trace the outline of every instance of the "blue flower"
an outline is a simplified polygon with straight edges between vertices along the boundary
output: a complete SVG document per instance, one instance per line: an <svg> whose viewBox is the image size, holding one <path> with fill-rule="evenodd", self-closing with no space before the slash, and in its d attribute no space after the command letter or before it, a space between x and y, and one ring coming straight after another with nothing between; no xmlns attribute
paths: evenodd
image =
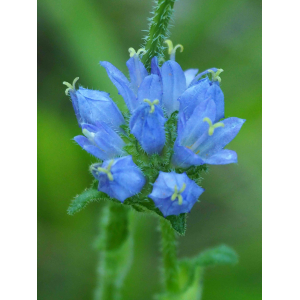
<svg viewBox="0 0 300 300"><path fill-rule="evenodd" d="M105 193L111 197L116 199L122 202L126 199L140 192L143 187L145 183L145 179L143 174L139 168L134 163L131 156L127 156L112 160L105 160L103 164L99 163L93 164L90 169L94 177L99 181L98 190Z"/></svg>
<svg viewBox="0 0 300 300"><path fill-rule="evenodd" d="M116 157L125 155L125 153L122 149L125 145L124 141L120 138L118 134L104 122L96 122L96 126L84 123L80 125L82 125L82 131L85 136L78 135L73 139L85 150L89 153L102 160L111 159Z"/></svg>
<svg viewBox="0 0 300 300"><path fill-rule="evenodd" d="M66 82L63 83L69 87L66 90L66 94L70 94L72 101L73 106L80 128L82 123L94 125L99 121L104 122L109 125L116 130L120 130L119 126L124 124L124 119L121 112L116 105L109 96L109 94L101 91L87 89L80 87L76 91L75 85L76 81L80 78L75 78L73 85Z"/></svg>
<svg viewBox="0 0 300 300"><path fill-rule="evenodd" d="M137 139L140 143L144 150L149 154L160 153L165 143L165 136L164 123L167 121L164 117L163 111L160 106L162 95L162 90L160 81L158 75L148 75L143 81L138 91L138 99L140 103L138 107L134 112L130 120L130 128L131 132Z"/></svg>
<svg viewBox="0 0 300 300"><path fill-rule="evenodd" d="M200 187L184 173L182 174L178 174L174 172L168 173L163 172L159 172L159 175L154 184L152 192L149 196L154 202L156 206L162 213L165 217L171 215L178 215L182 213L190 212L192 207L197 201L199 197L204 191L204 189Z"/></svg>
<svg viewBox="0 0 300 300"><path fill-rule="evenodd" d="M213 99L216 105L216 121L224 117L224 95L220 87L220 83L221 79L219 75L223 70L221 69L212 68L205 71L194 77L191 82L188 89L182 94L178 100L180 103L180 117L179 115L180 122L185 122L189 119L192 114L194 110L200 103L208 98ZM198 81L197 80L208 73L212 73L212 81L207 77L202 79ZM189 70L185 72L193 73Z"/></svg>
<svg viewBox="0 0 300 300"><path fill-rule="evenodd" d="M190 118L185 122L178 123L178 135L174 147L174 154L172 158L172 162L174 166L179 167L186 168L193 165L212 164L222 164L237 163L237 153L231 150L223 149L237 134L241 128L245 120L233 117L218 122L217 115L217 106L214 100L209 98L199 103L194 110Z"/></svg>

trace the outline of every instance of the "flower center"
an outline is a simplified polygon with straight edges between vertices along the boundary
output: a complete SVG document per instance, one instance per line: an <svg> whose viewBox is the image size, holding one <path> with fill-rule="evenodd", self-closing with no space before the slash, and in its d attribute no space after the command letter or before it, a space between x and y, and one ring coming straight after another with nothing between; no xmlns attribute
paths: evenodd
<svg viewBox="0 0 300 300"><path fill-rule="evenodd" d="M130 56L131 57L133 57L136 53L138 57L139 56L141 52L142 53L145 54L147 51L143 48L138 49L137 53L134 48L132 48L132 47L128 49Z"/></svg>
<svg viewBox="0 0 300 300"><path fill-rule="evenodd" d="M215 129L219 127L223 127L225 126L224 123L220 122L213 124L212 123L211 119L207 117L203 119L203 121L208 123L209 125L208 133L210 136L213 135Z"/></svg>
<svg viewBox="0 0 300 300"><path fill-rule="evenodd" d="M76 88L75 87L76 82L79 80L79 77L77 77L73 80L73 84L72 85L69 83L64 81L63 84L67 86L68 87L65 91L65 93L67 96L70 90L75 91Z"/></svg>
<svg viewBox="0 0 300 300"><path fill-rule="evenodd" d="M109 180L112 181L113 181L113 176L110 170L111 170L112 165L114 162L114 160L111 160L107 167L108 168L103 168L99 167L96 169L100 172L107 174Z"/></svg>
<svg viewBox="0 0 300 300"><path fill-rule="evenodd" d="M177 49L180 48L180 52L183 52L184 47L180 44L177 44L174 48L173 46L173 42L171 40L167 40L163 43L166 43L168 47L168 54L170 55L170 59L173 60L175 60L175 54Z"/></svg>
<svg viewBox="0 0 300 300"><path fill-rule="evenodd" d="M218 81L220 84L221 80L221 79L219 75L224 71L223 69L219 69L215 72L212 70L208 70L208 72L212 74L212 80L214 81Z"/></svg>
<svg viewBox="0 0 300 300"><path fill-rule="evenodd" d="M178 192L178 188L177 185L175 185L174 190L174 192L171 198L172 202L173 201L177 198L178 198L178 204L181 205L182 205L183 199L181 193L185 190L186 186L186 185L184 182L182 187Z"/></svg>
<svg viewBox="0 0 300 300"><path fill-rule="evenodd" d="M153 113L155 110L155 105L159 104L159 100L157 100L157 99L152 102L148 99L144 99L143 101L149 104L151 108L150 111L150 113Z"/></svg>

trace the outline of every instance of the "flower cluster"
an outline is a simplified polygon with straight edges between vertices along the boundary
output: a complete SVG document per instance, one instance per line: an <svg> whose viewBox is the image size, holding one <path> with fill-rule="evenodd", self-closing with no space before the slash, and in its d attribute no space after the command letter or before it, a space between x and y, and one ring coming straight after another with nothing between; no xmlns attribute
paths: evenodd
<svg viewBox="0 0 300 300"><path fill-rule="evenodd" d="M141 49L136 52L133 48L129 49L130 57L126 64L130 75L130 80L119 70L109 62L100 62L127 105L128 112L123 114L107 93L75 86L78 78L71 84L64 82L67 86L66 93L70 95L77 119L83 134L73 139L85 150L101 161L92 165L89 170L99 182L98 190L122 202L136 195L142 197L144 190L164 216L174 215L189 212L204 190L193 179L200 174L190 176L191 170L198 166L237 163L237 155L233 150L223 149L238 133L245 120L233 117L224 119L224 96L220 86L222 69L212 68L198 74L198 69L190 69L184 72L181 67L174 59L177 48L184 49L181 45L174 46L168 39L167 43L171 60L166 61L160 66L157 57L152 57L151 70L149 73L140 59L145 50Z"/></svg>

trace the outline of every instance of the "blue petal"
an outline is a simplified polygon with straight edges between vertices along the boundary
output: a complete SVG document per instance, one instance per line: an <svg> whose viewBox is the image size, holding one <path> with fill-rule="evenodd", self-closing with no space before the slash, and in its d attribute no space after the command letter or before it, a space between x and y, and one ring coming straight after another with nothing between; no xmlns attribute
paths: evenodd
<svg viewBox="0 0 300 300"><path fill-rule="evenodd" d="M187 168L193 165L197 166L198 165L202 165L205 163L204 160L187 147L179 145L178 141L177 144L175 141L174 149L174 153L172 157L172 165L176 167L185 168Z"/></svg>
<svg viewBox="0 0 300 300"><path fill-rule="evenodd" d="M86 137L79 135L80 136L75 136L74 139L84 150L96 157L102 160L105 159L106 159L106 155L96 146L89 141Z"/></svg>
<svg viewBox="0 0 300 300"><path fill-rule="evenodd" d="M78 106L81 117L81 122L84 123L95 124L100 121L104 122L109 125L116 130L120 130L119 126L125 123L123 116L120 111L116 105L112 100L107 93L94 90L85 89L81 87L76 92L77 97L78 101Z"/></svg>
<svg viewBox="0 0 300 300"><path fill-rule="evenodd" d="M151 61L151 73L159 76L160 80L161 78L161 71L159 66L158 59L157 57L153 57Z"/></svg>
<svg viewBox="0 0 300 300"><path fill-rule="evenodd" d="M131 81L131 85L130 85L135 94L137 95L138 88L139 88L143 80L148 74L148 73L142 62L140 60L137 54L134 55L134 56L129 59L126 63L127 67L129 71Z"/></svg>
<svg viewBox="0 0 300 300"><path fill-rule="evenodd" d="M205 96L207 98L212 98L216 104L216 120L214 121L217 121L223 118L224 118L224 95L219 85L219 82L212 82L211 86L207 89L207 92Z"/></svg>
<svg viewBox="0 0 300 300"><path fill-rule="evenodd" d="M192 81L195 77L199 70L197 69L189 69L185 71L184 72L186 79L186 86L188 87Z"/></svg>
<svg viewBox="0 0 300 300"><path fill-rule="evenodd" d="M201 80L198 84L189 88L180 96L178 100L180 103L180 117L184 119L182 120L184 123L189 119L193 112L196 106L197 106L203 101L207 99L209 97L206 97L207 91L210 87L210 80L208 78Z"/></svg>
<svg viewBox="0 0 300 300"><path fill-rule="evenodd" d="M134 112L130 121L130 128L131 132L137 139L141 145L144 150L149 154L160 153L165 143L165 137L164 124L166 120L163 115L163 111L159 106L155 105L155 109L153 113L150 113L150 104L143 103Z"/></svg>
<svg viewBox="0 0 300 300"><path fill-rule="evenodd" d="M128 80L121 71L120 71L110 63L103 61L105 62L100 62L100 65L104 67L106 70L109 77L113 83L117 88L119 93L123 98L130 112L131 112L137 107L138 103L138 102L134 93L130 86L130 84Z"/></svg>
<svg viewBox="0 0 300 300"><path fill-rule="evenodd" d="M162 94L162 85L160 80L158 76L156 75L150 75L146 77L145 77L138 91L138 99L141 104L145 98L152 102L157 99L161 104Z"/></svg>
<svg viewBox="0 0 300 300"><path fill-rule="evenodd" d="M216 107L215 102L211 99L207 99L200 103L194 110L192 115L186 123L182 135L178 135L180 139L180 144L182 145L191 147L195 142L199 140L203 135L207 133L209 128L209 124L202 119L209 118L214 123L216 112Z"/></svg>
<svg viewBox="0 0 300 300"><path fill-rule="evenodd" d="M179 102L177 101L180 95L185 91L186 87L186 81L184 73L178 63L174 61L166 61L163 65L161 69L163 88L163 105L166 109L168 116L169 116L175 111L179 109Z"/></svg>
<svg viewBox="0 0 300 300"><path fill-rule="evenodd" d="M205 161L206 164L218 165L234 163L237 163L237 155L235 151L226 149L224 149L211 156L207 159Z"/></svg>
<svg viewBox="0 0 300 300"><path fill-rule="evenodd" d="M79 127L81 127L81 123L83 122L79 111L78 98L77 100L76 92L75 92L72 90L70 90L70 94L71 98L74 111L79 125Z"/></svg>
<svg viewBox="0 0 300 300"><path fill-rule="evenodd" d="M237 134L246 120L233 117L221 121L226 126L222 127L216 128L214 132L211 136L208 135L206 140L203 142L199 148L200 151L199 156L204 159L208 158L217 153L225 147L230 141L234 139Z"/></svg>
<svg viewBox="0 0 300 300"><path fill-rule="evenodd" d="M99 148L106 154L105 159L108 159L124 155L125 153L122 149L125 145L124 141L121 138L117 133L104 123L102 122L98 122L97 125L98 129L95 135L94 140L94 141L98 148ZM82 129L84 129L84 126L82 126Z"/></svg>

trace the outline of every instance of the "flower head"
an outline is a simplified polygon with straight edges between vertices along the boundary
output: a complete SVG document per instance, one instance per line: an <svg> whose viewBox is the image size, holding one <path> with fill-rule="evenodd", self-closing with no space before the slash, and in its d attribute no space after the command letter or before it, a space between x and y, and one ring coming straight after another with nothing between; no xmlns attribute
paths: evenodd
<svg viewBox="0 0 300 300"><path fill-rule="evenodd" d="M143 187L145 183L145 179L143 174L139 168L135 164L132 160L132 156L127 156L112 160L105 160L103 164L99 163L93 164L90 168L91 172L96 179L99 180L98 190L105 193L111 197L116 199L122 202L126 199L140 192Z"/></svg>
<svg viewBox="0 0 300 300"><path fill-rule="evenodd" d="M64 82L67 87L66 93L70 95L79 124L84 134L73 138L82 148L104 162L93 164L90 168L93 175L99 182L98 190L122 202L140 192L147 181L147 188L142 192L143 196L156 177L150 197L165 217L189 212L203 191L191 178L197 181L201 168L191 168L188 172L190 178L185 174L174 173L173 168L180 173L184 169L205 164L227 164L237 162L237 155L234 151L223 149L239 132L245 120L237 118L224 119L224 95L220 86L222 69L212 68L198 74L198 69L189 69L184 72L175 59L176 49L184 50L181 44L174 46L169 39L167 43L170 58L160 66L157 56L151 59L151 73L149 74L141 59L146 50L129 48L130 57L126 63L129 73L129 79L113 65L105 61L100 62L125 102L128 109L124 114L125 118L107 93L80 88L76 89L75 85L78 78L71 84ZM139 151L139 143L146 153ZM137 165L133 163L132 154Z"/></svg>
<svg viewBox="0 0 300 300"><path fill-rule="evenodd" d="M162 213L165 217L171 215L178 215L182 213L186 213L190 211L193 206L197 201L199 197L204 191L204 189L200 187L184 173L182 174L178 174L174 172L168 173L160 172L158 177L154 183L152 192L149 196L154 202L156 206Z"/></svg>

